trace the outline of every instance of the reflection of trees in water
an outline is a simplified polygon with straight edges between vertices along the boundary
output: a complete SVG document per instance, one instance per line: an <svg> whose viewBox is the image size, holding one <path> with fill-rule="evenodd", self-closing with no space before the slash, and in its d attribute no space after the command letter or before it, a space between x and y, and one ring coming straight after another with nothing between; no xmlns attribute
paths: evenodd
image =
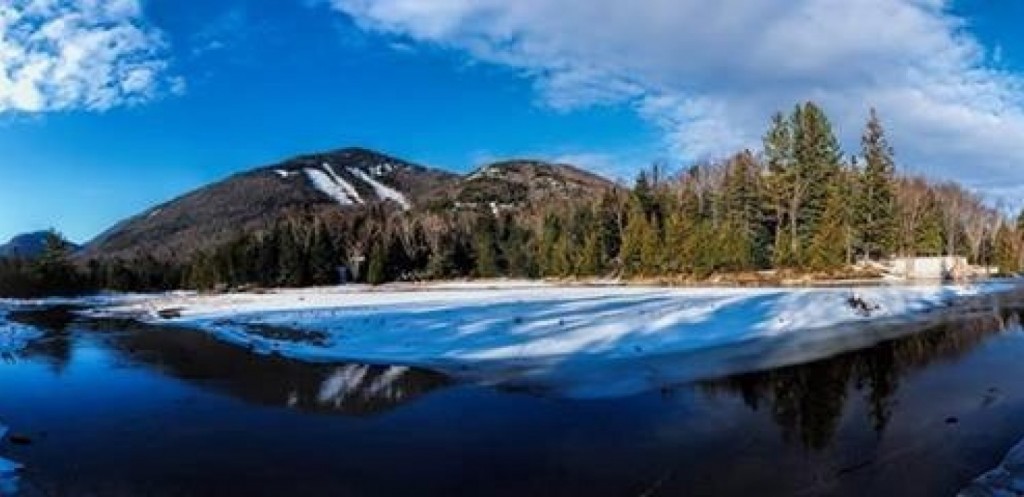
<svg viewBox="0 0 1024 497"><path fill-rule="evenodd" d="M767 408L780 428L784 439L791 443L797 441L808 449L820 450L830 446L849 395L853 392L861 393L866 404L870 423L880 438L890 420L901 378L936 361L955 359L962 356L989 337L1007 329L1019 329L1020 316L1015 311L950 322L866 349L807 364L739 375L702 384L702 389L711 394L724 392L740 396L748 407L756 411Z"/></svg>
<svg viewBox="0 0 1024 497"><path fill-rule="evenodd" d="M426 370L405 367L347 364L321 365L304 363L273 355L258 355L242 347L225 343L198 331L171 329L121 322L102 321L93 324L97 332L117 330L111 336L111 344L131 362L157 368L170 376L204 384L248 402L264 405L274 405L319 412L333 412L351 415L372 415L393 409L422 395L447 385L450 381L446 376Z"/></svg>
<svg viewBox="0 0 1024 497"><path fill-rule="evenodd" d="M55 306L46 308L12 311L7 317L12 321L31 326L43 332L43 337L32 342L25 351L26 356L45 360L58 374L64 371L72 358L73 348L71 326L77 317L74 313L75 308L70 306Z"/></svg>

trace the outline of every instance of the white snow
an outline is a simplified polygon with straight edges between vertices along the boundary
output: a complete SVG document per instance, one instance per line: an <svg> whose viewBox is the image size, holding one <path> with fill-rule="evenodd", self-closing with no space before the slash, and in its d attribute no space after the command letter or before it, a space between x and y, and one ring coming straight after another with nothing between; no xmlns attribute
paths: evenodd
<svg viewBox="0 0 1024 497"><path fill-rule="evenodd" d="M274 172L276 174L281 178L283 179L287 179L288 178L294 174L294 172L289 171L281 169L275 169Z"/></svg>
<svg viewBox="0 0 1024 497"><path fill-rule="evenodd" d="M105 312L139 314L147 309L182 308L182 318L163 322L204 329L225 340L257 351L317 362L346 361L421 366L489 377L515 375L519 381L557 381L577 395L596 395L633 390L670 378L721 374L742 357L745 367L777 366L835 353L843 348L864 347L906 331L907 327L864 327L865 323L890 322L910 316L935 315L960 298L1008 290L1013 285L998 283L963 286L884 286L855 288L708 288L578 287L492 282L490 287L454 284L438 286L403 286L380 289L353 287L277 291L269 294L232 294L213 296L160 296L142 306L138 303L112 308ZM326 343L273 340L250 332L249 325L281 326L325 334ZM868 311L850 305L851 296L866 303ZM702 353L700 358L679 362L679 355ZM635 368L640 363L644 371L622 371L620 367ZM614 384L606 377L615 371Z"/></svg>
<svg viewBox="0 0 1024 497"><path fill-rule="evenodd" d="M33 327L10 322L6 320L7 311L0 309L0 358L9 357L19 352L29 345L34 340L41 336L41 332Z"/></svg>
<svg viewBox="0 0 1024 497"><path fill-rule="evenodd" d="M332 179L336 183L347 193L349 197L357 203L364 203L355 187L346 181L339 175L335 171L329 163L324 163L323 166L324 169Z"/></svg>
<svg viewBox="0 0 1024 497"><path fill-rule="evenodd" d="M382 199L391 200L399 204L406 210L411 209L411 204L403 194L395 189L381 183L357 168L349 167L349 172L371 186L375 192L378 198Z"/></svg>
<svg viewBox="0 0 1024 497"><path fill-rule="evenodd" d="M393 171L395 167L392 163L388 162L384 162L373 166L370 170L371 174L378 177L382 176Z"/></svg>
<svg viewBox="0 0 1024 497"><path fill-rule="evenodd" d="M312 182L316 188L333 199L341 205L345 206L364 203L355 188L335 173L329 164L325 163L322 170L311 168L303 169L307 176Z"/></svg>

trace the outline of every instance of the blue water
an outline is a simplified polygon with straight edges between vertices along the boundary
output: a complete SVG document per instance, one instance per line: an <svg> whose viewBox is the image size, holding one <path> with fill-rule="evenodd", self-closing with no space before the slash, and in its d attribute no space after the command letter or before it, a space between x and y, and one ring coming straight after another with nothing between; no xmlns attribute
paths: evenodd
<svg viewBox="0 0 1024 497"><path fill-rule="evenodd" d="M993 467L1024 433L1024 338L1016 311L1001 310L956 319L906 337L802 365L662 387L626 397L584 400L564 398L542 392L463 384L434 372L347 364L307 365L278 358L257 356L192 331L163 329L123 323L75 321L64 312L18 316L44 329L47 337L0 366L0 424L8 425L20 443L0 442L0 456L25 464L18 495L33 496L461 496L586 495L607 496L712 495L952 495L979 474Z"/></svg>

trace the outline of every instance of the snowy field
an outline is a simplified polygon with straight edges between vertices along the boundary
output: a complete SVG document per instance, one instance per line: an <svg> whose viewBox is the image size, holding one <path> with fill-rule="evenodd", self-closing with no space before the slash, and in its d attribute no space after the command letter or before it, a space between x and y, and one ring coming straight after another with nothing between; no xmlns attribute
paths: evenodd
<svg viewBox="0 0 1024 497"><path fill-rule="evenodd" d="M618 395L669 382L800 362L875 343L914 330L911 326L893 327L892 323L917 322L966 298L1013 289L1013 284L994 282L967 286L887 286L851 288L681 288L554 286L534 283L450 284L382 288L352 287L276 291L263 294L161 295L95 311L99 314L200 329L260 354L276 354L313 363L345 361L428 367L492 383L537 384L576 396Z"/></svg>

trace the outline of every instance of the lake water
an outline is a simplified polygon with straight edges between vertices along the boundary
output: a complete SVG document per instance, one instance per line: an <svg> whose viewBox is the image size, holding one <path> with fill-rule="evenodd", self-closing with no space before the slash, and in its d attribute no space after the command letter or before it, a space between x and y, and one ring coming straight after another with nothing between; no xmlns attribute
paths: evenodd
<svg viewBox="0 0 1024 497"><path fill-rule="evenodd" d="M1016 306L938 322L922 332L804 364L682 384L667 384L646 393L602 399L571 399L536 390L465 384L440 373L396 367L343 364L312 365L252 354L193 331L148 327L120 322L83 322L60 310L16 316L43 328L46 336L22 353L0 360L0 419L16 436L0 444L0 456L24 463L19 496L466 496L869 495L930 496L951 495L997 463L1024 433L1024 338Z"/></svg>

